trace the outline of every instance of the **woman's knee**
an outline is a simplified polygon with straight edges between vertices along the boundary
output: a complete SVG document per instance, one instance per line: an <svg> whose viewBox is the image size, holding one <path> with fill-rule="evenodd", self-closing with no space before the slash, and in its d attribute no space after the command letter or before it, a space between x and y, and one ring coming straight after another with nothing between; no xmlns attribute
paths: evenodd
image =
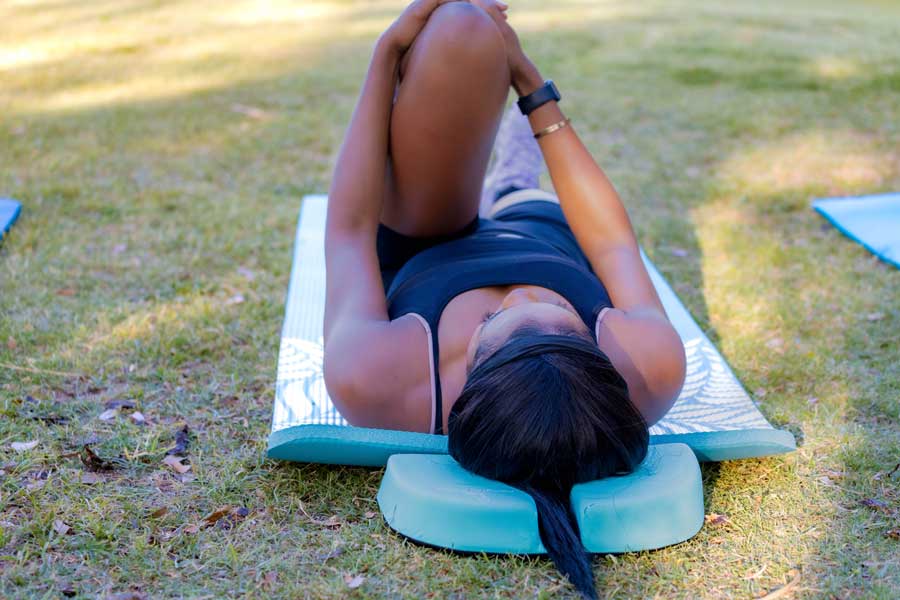
<svg viewBox="0 0 900 600"><path fill-rule="evenodd" d="M409 70L435 61L445 69L450 69L463 73L490 73L508 76L505 44L502 35L490 16L482 8L467 2L449 2L441 5L433 11L425 25L401 61L400 74L401 80Z"/></svg>

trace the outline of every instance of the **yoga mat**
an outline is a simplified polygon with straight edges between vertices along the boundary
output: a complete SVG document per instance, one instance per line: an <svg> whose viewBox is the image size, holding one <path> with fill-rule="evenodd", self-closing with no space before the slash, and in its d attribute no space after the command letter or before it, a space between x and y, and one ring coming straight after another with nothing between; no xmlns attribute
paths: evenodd
<svg viewBox="0 0 900 600"><path fill-rule="evenodd" d="M900 269L900 193L890 193L877 195L815 199L812 204L813 208L821 214L845 235L859 243L882 260Z"/></svg>
<svg viewBox="0 0 900 600"><path fill-rule="evenodd" d="M268 442L268 457L285 460L371 466L384 466L391 455L416 453L439 454L447 452L446 436L349 426L332 404L326 392L322 373L323 351L322 331L325 297L324 231L327 197L317 194L304 196L298 226L279 355L272 426ZM795 450L795 442L791 433L773 428L758 409L724 360L647 257L642 255L670 319L684 342L687 359L687 376L681 395L669 413L651 429L651 443L682 443L688 445L702 462L763 456Z"/></svg>
<svg viewBox="0 0 900 600"><path fill-rule="evenodd" d="M17 219L20 213L21 205L17 202L9 198L0 198L0 241L5 236L6 232L10 229Z"/></svg>

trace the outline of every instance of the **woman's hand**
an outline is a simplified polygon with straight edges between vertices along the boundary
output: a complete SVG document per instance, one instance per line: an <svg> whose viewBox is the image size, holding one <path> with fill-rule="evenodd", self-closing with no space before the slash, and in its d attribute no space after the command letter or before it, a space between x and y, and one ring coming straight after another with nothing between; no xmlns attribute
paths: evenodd
<svg viewBox="0 0 900 600"><path fill-rule="evenodd" d="M407 51L426 23L431 14L439 5L450 2L467 0L413 0L390 26L381 34L379 42L385 44L400 57Z"/></svg>
<svg viewBox="0 0 900 600"><path fill-rule="evenodd" d="M519 91L517 84L524 74L534 70L534 65L522 50L517 34L507 21L507 11L508 5L500 0L468 0L484 10L491 16L501 33L505 42L508 62L513 86Z"/></svg>

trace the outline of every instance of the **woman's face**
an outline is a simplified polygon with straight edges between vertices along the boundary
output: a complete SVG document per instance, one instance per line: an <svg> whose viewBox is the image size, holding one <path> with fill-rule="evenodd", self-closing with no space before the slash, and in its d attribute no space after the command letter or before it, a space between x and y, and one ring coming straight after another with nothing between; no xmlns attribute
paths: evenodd
<svg viewBox="0 0 900 600"><path fill-rule="evenodd" d="M511 290L504 298L496 310L488 315L475 329L468 345L466 358L467 372L471 371L476 362L481 360L503 344L513 332L525 325L532 325L547 331L570 330L582 331L589 335L589 330L571 304L564 298L555 292L537 287L524 287Z"/></svg>

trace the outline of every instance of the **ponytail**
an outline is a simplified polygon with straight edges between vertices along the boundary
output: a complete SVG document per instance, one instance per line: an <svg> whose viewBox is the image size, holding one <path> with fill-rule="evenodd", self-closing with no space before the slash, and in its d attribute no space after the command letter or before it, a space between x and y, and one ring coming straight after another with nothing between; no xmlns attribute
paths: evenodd
<svg viewBox="0 0 900 600"><path fill-rule="evenodd" d="M462 467L478 475L507 483L529 494L536 504L540 537L551 560L585 598L593 600L597 597L589 556L582 544L569 498L573 485L633 470L646 456L650 436L645 419L629 399L626 382L592 339L573 332L562 334L537 333L525 326L510 334L505 343L473 366L466 382L448 417L448 452Z"/></svg>
<svg viewBox="0 0 900 600"><path fill-rule="evenodd" d="M549 557L560 572L564 574L583 597L589 600L597 600L597 594L594 582L590 558L580 539L577 522L571 508L567 494L538 489L530 485L525 485L521 489L530 495L534 500L537 508L539 531L541 539Z"/></svg>

